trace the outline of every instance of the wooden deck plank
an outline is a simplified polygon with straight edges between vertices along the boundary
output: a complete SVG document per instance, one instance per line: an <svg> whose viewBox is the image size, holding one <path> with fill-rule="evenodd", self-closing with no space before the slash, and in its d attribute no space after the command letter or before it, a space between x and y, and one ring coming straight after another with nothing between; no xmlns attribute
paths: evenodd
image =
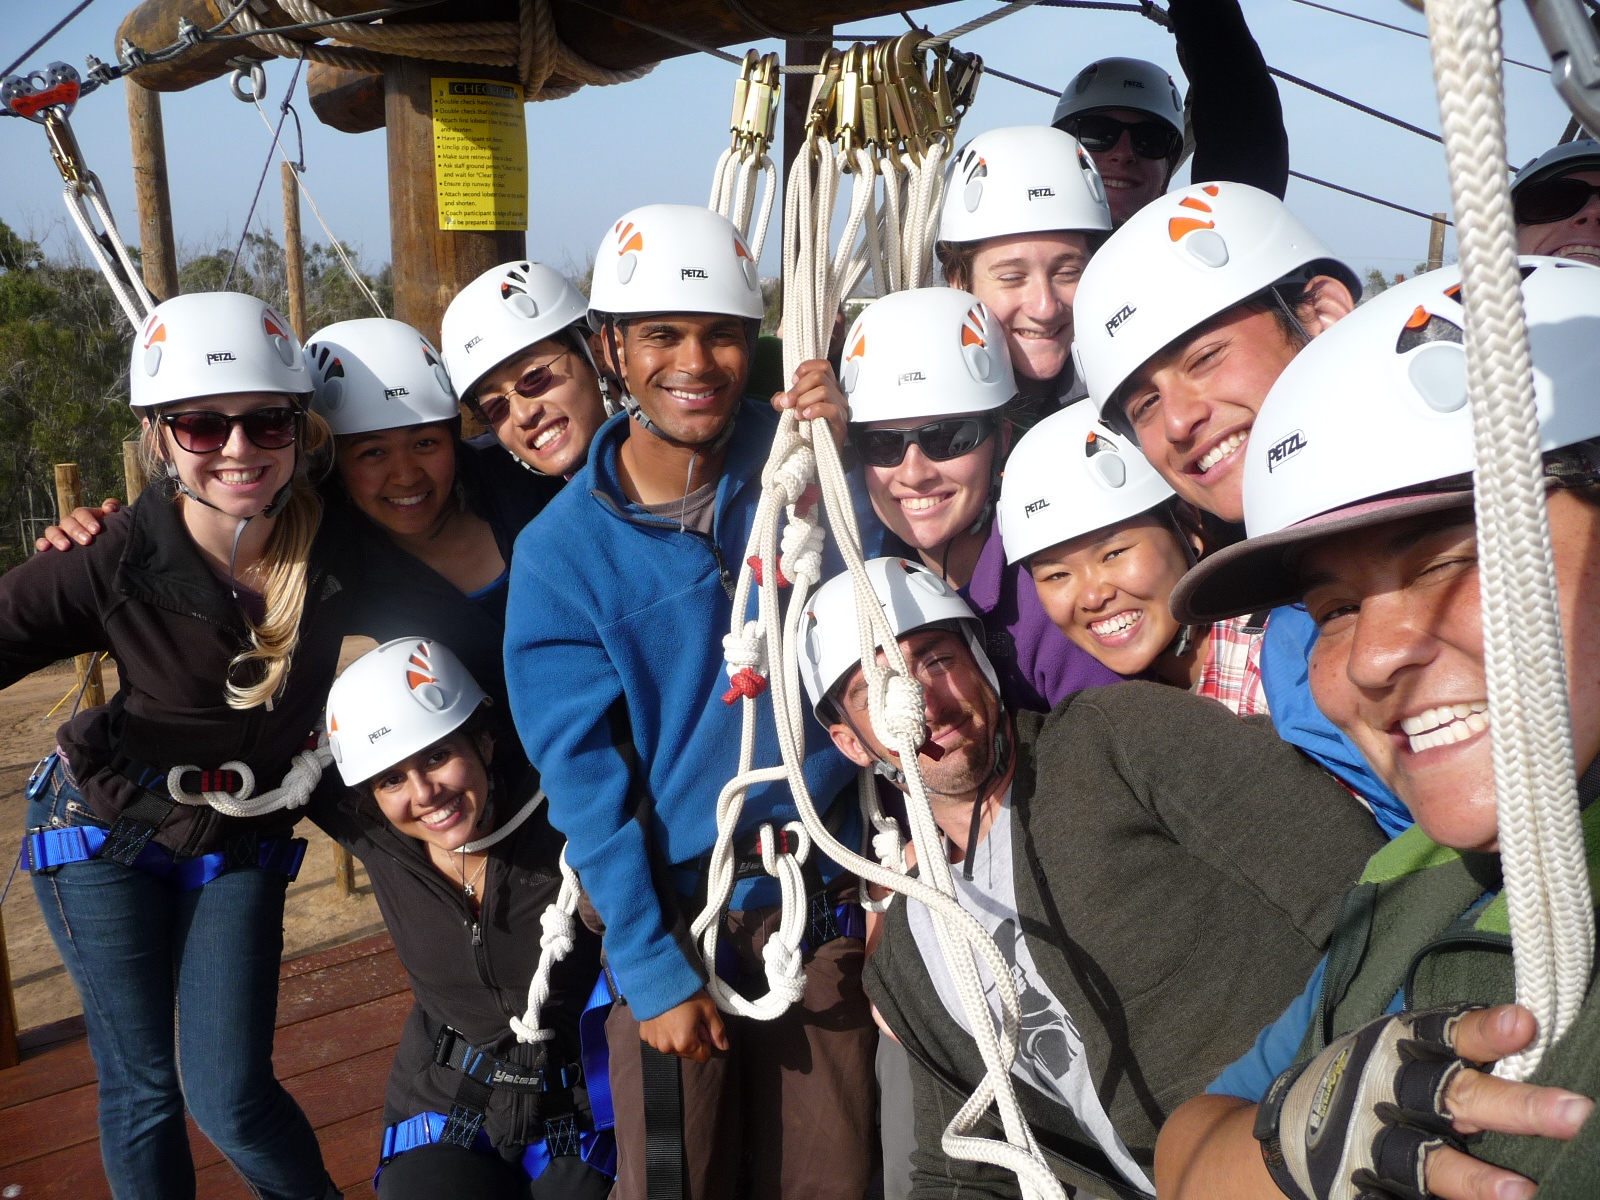
<svg viewBox="0 0 1600 1200"><path fill-rule="evenodd" d="M53 1046L24 1060L19 1066L0 1072L0 1112L18 1105L94 1082L97 1076L87 1042L80 1034L78 1040Z"/></svg>
<svg viewBox="0 0 1600 1200"><path fill-rule="evenodd" d="M280 972L280 979L285 981L289 979L379 953L394 951L392 940L388 934L384 933L310 954L302 955L284 962Z"/></svg>
<svg viewBox="0 0 1600 1200"><path fill-rule="evenodd" d="M26 1200L110 1200L110 1191L104 1175L97 1140L19 1163L0 1171L0 1188L15 1186L22 1188L18 1195Z"/></svg>
<svg viewBox="0 0 1600 1200"><path fill-rule="evenodd" d="M410 993L384 997L278 1031L274 1049L275 1072L286 1084L308 1071L383 1047L393 1047L397 1042L406 1017L412 1005Z"/></svg>
<svg viewBox="0 0 1600 1200"><path fill-rule="evenodd" d="M97 1140L97 1088L91 1083L0 1111L0 1175L17 1163Z"/></svg>
<svg viewBox="0 0 1600 1200"><path fill-rule="evenodd" d="M279 994L277 1024L278 1029L379 997L409 991L409 982L396 954L392 951L365 956L284 981Z"/></svg>

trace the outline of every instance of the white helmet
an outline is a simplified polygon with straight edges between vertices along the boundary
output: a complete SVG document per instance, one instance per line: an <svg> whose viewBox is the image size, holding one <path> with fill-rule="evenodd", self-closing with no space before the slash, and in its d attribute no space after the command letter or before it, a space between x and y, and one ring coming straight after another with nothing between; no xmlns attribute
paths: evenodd
<svg viewBox="0 0 1600 1200"><path fill-rule="evenodd" d="M1313 341L1282 373L1256 416L1246 453L1243 489L1248 540L1218 552L1189 573L1172 596L1180 620L1205 620L1268 608L1298 598L1288 552L1313 539L1410 515L1472 503L1471 487L1417 491L1420 485L1467 475L1474 468L1473 433L1467 394L1459 268L1454 266L1413 278L1384 292ZM1526 256L1521 261L1542 449L1550 451L1600 436L1600 268L1560 259Z"/></svg>
<svg viewBox="0 0 1600 1200"><path fill-rule="evenodd" d="M333 324L312 335L304 352L315 386L312 405L337 436L447 421L460 415L455 396L438 353L417 330L401 321L383 318L364 318Z"/></svg>
<svg viewBox="0 0 1600 1200"><path fill-rule="evenodd" d="M1518 172L1511 186L1513 194L1524 185L1583 169L1600 169L1600 142L1588 138L1576 140L1555 146L1531 161Z"/></svg>
<svg viewBox="0 0 1600 1200"><path fill-rule="evenodd" d="M326 714L329 747L346 785L357 786L453 732L467 720L488 697L453 652L440 642L415 637L392 640L360 657L339 676L329 693Z"/></svg>
<svg viewBox="0 0 1600 1200"><path fill-rule="evenodd" d="M1240 302L1280 282L1302 282L1316 274L1331 274L1344 282L1356 299L1362 291L1357 276L1275 196L1247 185L1225 182L1196 184L1156 199L1131 217L1094 255L1084 273L1074 300L1074 358L1092 400L1114 427L1125 428L1124 415L1106 411L1113 396L1132 374L1168 344Z"/></svg>
<svg viewBox="0 0 1600 1200"><path fill-rule="evenodd" d="M604 315L636 315L654 313L695 313L729 315L758 321L765 315L757 265L747 245L730 220L709 209L691 205L657 204L631 210L609 228L596 254L588 308L592 325L597 329Z"/></svg>
<svg viewBox="0 0 1600 1200"><path fill-rule="evenodd" d="M1009 565L1022 561L1039 551L1149 511L1176 494L1145 458L1137 444L1131 444L1100 421L1092 404L1078 402L1045 418L1018 440L1007 461L996 516Z"/></svg>
<svg viewBox="0 0 1600 1200"><path fill-rule="evenodd" d="M134 341L130 367L130 403L138 409L209 396L253 392L306 396L314 389L290 324L264 301L244 293L212 292L181 295L161 303L149 314Z"/></svg>
<svg viewBox="0 0 1600 1200"><path fill-rule="evenodd" d="M536 343L554 336L586 318L588 302L564 275L549 266L524 260L501 264L480 275L460 291L446 309L439 330L445 365L458 396L468 396L485 374Z"/></svg>
<svg viewBox="0 0 1600 1200"><path fill-rule="evenodd" d="M845 341L842 382L850 404L850 419L859 424L913 417L929 417L995 410L1018 394L1002 326L986 306L969 293L949 287L931 287L893 293L871 303L856 320Z"/></svg>
<svg viewBox="0 0 1600 1200"><path fill-rule="evenodd" d="M1183 101L1170 74L1156 64L1144 60L1125 58L1105 58L1086 66L1063 90L1050 124L1058 127L1067 119L1081 113L1117 108L1145 112L1166 122L1180 133L1184 131Z"/></svg>
<svg viewBox="0 0 1600 1200"><path fill-rule="evenodd" d="M1103 184L1092 159L1069 134L1046 126L1021 126L991 130L970 140L950 162L938 236L945 242L968 242L1017 234L1057 231L1110 231L1112 224Z"/></svg>
<svg viewBox="0 0 1600 1200"><path fill-rule="evenodd" d="M1001 694L998 679L986 652L984 626L963 598L941 578L921 564L899 558L879 558L865 562L865 570L894 635L899 639L920 628L943 621L958 622L980 667L997 696ZM848 571L825 582L809 599L799 627L801 642L800 665L802 680L818 720L828 724L833 714L822 709L827 694L860 663L860 641L854 584Z"/></svg>

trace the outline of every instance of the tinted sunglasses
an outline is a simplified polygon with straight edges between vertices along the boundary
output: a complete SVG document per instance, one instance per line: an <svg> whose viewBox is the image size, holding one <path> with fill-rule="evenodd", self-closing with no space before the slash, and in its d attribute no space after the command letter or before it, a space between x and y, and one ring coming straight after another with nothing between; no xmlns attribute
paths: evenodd
<svg viewBox="0 0 1600 1200"><path fill-rule="evenodd" d="M1086 114L1063 122L1062 128L1077 139L1088 150L1098 153L1111 150L1119 141L1124 130L1128 132L1132 149L1139 157L1152 160L1168 159L1177 153L1182 144L1182 135L1163 121L1126 122L1101 114Z"/></svg>
<svg viewBox="0 0 1600 1200"><path fill-rule="evenodd" d="M914 442L931 461L948 461L972 452L997 431L999 422L993 415L944 419L908 429L870 429L856 428L853 432L853 441L862 460L873 467L894 467L901 463L909 446Z"/></svg>
<svg viewBox="0 0 1600 1200"><path fill-rule="evenodd" d="M161 415L158 420L171 430L178 445L191 454L208 454L220 451L229 441L234 425L240 426L248 440L256 447L268 450L280 450L293 445L299 434L301 411L292 407L268 407L233 416L214 411L198 410Z"/></svg>
<svg viewBox="0 0 1600 1200"><path fill-rule="evenodd" d="M1515 220L1520 224L1540 224L1556 222L1573 216L1583 209L1592 195L1600 195L1600 186L1577 178L1571 176L1545 180L1526 185L1517 192L1514 198Z"/></svg>
<svg viewBox="0 0 1600 1200"><path fill-rule="evenodd" d="M511 386L508 392L502 392L491 395L473 395L472 404L481 418L490 425L497 425L507 417L510 404L509 393L513 392L525 398L533 399L543 394L555 383L556 376L552 366L572 351L564 349L546 361L529 367Z"/></svg>

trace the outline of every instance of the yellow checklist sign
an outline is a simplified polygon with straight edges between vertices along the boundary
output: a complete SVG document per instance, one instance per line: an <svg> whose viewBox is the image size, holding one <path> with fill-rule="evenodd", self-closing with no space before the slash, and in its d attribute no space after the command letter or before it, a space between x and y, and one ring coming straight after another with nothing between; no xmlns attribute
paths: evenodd
<svg viewBox="0 0 1600 1200"><path fill-rule="evenodd" d="M519 85L488 80L431 78L436 191L440 230L449 231L525 230L527 226L528 167L523 94Z"/></svg>

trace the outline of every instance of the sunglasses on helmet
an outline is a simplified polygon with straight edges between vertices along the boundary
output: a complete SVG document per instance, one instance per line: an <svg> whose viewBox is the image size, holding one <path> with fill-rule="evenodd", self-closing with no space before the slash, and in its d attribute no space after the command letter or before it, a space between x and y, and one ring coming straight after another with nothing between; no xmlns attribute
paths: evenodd
<svg viewBox="0 0 1600 1200"><path fill-rule="evenodd" d="M852 439L862 460L873 467L894 467L901 463L909 446L915 443L929 460L942 462L960 457L973 451L998 430L999 421L992 413L939 420L909 429L854 429Z"/></svg>
<svg viewBox="0 0 1600 1200"><path fill-rule="evenodd" d="M210 454L220 451L229 442L234 425L241 427L247 439L256 447L267 450L280 450L293 445L299 435L302 412L298 408L283 406L262 408L234 416L207 410L194 410L161 415L158 421L172 431L175 440L182 449L192 454Z"/></svg>
<svg viewBox="0 0 1600 1200"><path fill-rule="evenodd" d="M530 366L507 390L489 395L475 394L470 401L480 418L493 427L506 419L510 406L510 394L514 393L528 399L535 399L551 388L556 380L553 365L572 351L564 349L547 360Z"/></svg>
<svg viewBox="0 0 1600 1200"><path fill-rule="evenodd" d="M1109 116L1091 113L1073 117L1063 122L1062 128L1074 137L1088 150L1098 153L1111 150L1119 141L1124 130L1128 132L1132 149L1139 157L1152 160L1166 160L1177 153L1182 144L1182 134L1164 122L1156 120L1136 122L1125 122Z"/></svg>
<svg viewBox="0 0 1600 1200"><path fill-rule="evenodd" d="M1564 220L1573 216L1583 209L1592 195L1600 195L1600 186L1571 176L1567 176L1531 183L1519 189L1514 197L1515 220L1520 224L1544 224Z"/></svg>

